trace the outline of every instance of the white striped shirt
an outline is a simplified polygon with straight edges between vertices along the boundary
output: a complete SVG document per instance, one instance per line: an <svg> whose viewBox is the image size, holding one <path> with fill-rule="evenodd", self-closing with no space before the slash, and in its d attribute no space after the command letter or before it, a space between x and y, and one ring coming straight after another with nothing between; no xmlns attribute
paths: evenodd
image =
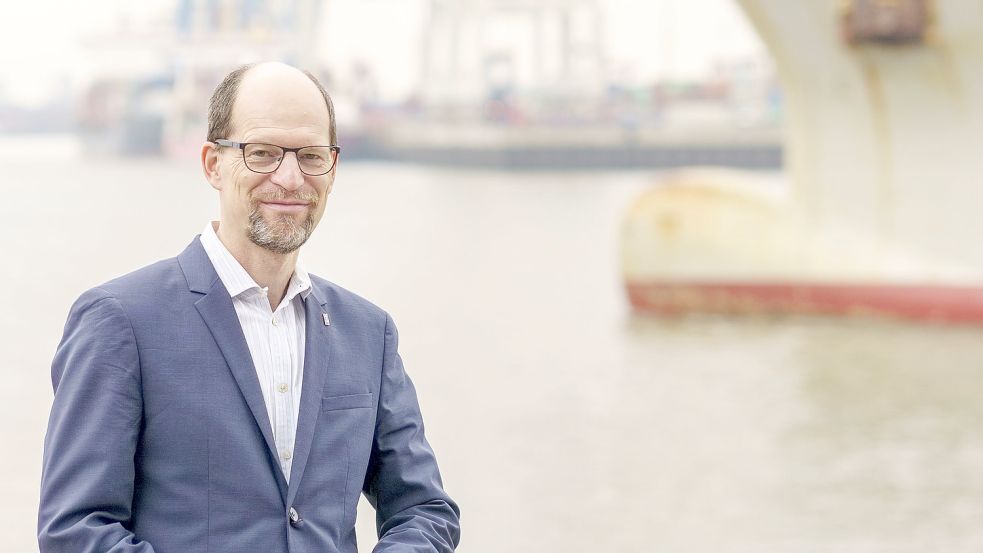
<svg viewBox="0 0 983 553"><path fill-rule="evenodd" d="M271 309L266 288L258 285L222 243L216 233L220 222L214 221L207 225L200 238L201 243L219 277L230 294L239 321L259 380L284 476L289 483L302 386L305 349L305 332L306 326L304 300L311 291L309 274L298 264L291 278L285 295L276 309Z"/></svg>

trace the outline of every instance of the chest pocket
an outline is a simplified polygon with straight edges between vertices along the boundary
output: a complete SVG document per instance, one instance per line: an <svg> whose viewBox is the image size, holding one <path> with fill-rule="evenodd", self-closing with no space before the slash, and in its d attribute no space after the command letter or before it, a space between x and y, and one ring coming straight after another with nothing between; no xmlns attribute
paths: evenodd
<svg viewBox="0 0 983 553"><path fill-rule="evenodd" d="M374 397L372 393L360 394L326 397L322 397L321 412L350 409L371 408L375 407Z"/></svg>

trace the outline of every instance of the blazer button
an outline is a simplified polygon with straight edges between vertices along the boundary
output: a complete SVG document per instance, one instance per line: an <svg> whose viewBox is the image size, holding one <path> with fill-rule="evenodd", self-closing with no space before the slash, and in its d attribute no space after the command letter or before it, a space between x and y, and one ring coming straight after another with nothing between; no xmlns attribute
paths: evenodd
<svg viewBox="0 0 983 553"><path fill-rule="evenodd" d="M288 517L291 524L296 525L300 524L303 521L296 509L291 506L288 512Z"/></svg>

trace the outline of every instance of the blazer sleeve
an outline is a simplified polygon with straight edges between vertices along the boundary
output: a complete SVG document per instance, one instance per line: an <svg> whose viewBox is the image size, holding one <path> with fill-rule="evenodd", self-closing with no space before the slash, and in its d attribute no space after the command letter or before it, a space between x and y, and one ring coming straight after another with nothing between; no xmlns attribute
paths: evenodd
<svg viewBox="0 0 983 553"><path fill-rule="evenodd" d="M54 396L44 447L38 530L40 553L153 553L153 547L130 532L131 508L134 490L134 459L142 417L142 401L138 351L133 330L120 302L103 290L93 289L83 294L72 307L52 365Z"/></svg>
<svg viewBox="0 0 983 553"><path fill-rule="evenodd" d="M384 361L380 387L378 413L373 447L363 492L376 511L376 522L379 541L373 553L396 553L453 552L460 540L460 512L458 506L444 491L435 456L424 435L424 426L414 387L405 371L397 350L398 334L392 319L386 315Z"/></svg>

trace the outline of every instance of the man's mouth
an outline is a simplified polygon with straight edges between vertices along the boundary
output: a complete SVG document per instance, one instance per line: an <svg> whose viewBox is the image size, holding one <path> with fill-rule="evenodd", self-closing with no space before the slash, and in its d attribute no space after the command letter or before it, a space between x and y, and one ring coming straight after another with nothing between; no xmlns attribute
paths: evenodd
<svg viewBox="0 0 983 553"><path fill-rule="evenodd" d="M265 200L260 202L260 204L272 210L291 213L296 212L300 212L310 207L310 202L285 200Z"/></svg>

